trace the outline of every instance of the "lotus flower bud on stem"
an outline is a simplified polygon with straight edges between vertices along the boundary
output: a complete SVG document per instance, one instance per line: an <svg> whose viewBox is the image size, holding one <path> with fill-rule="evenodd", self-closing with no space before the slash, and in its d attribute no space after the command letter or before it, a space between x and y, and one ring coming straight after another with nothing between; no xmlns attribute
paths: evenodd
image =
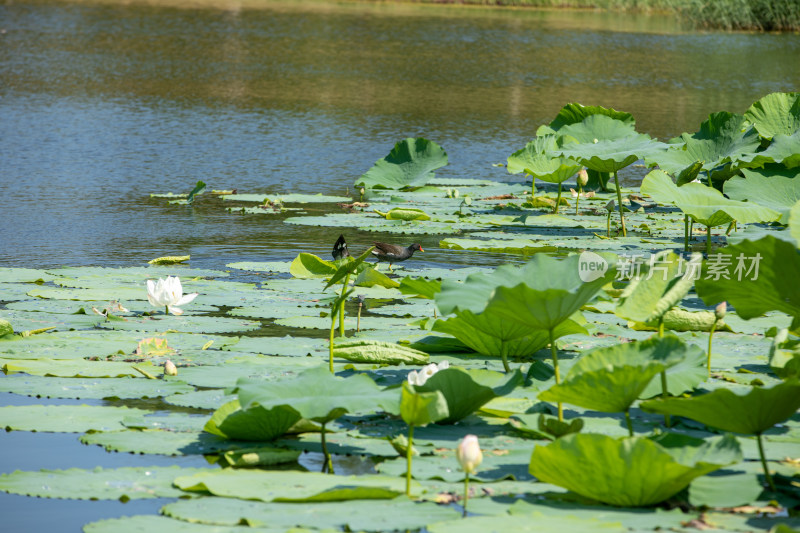
<svg viewBox="0 0 800 533"><path fill-rule="evenodd" d="M483 457L479 444L477 436L471 434L465 436L456 449L456 456L458 461L465 473L465 479L463 505L463 516L467 517L467 505L469 497L469 480L470 474L474 473L482 461Z"/></svg>
<svg viewBox="0 0 800 533"><path fill-rule="evenodd" d="M716 320L721 320L725 317L727 309L727 303L724 301L722 302L716 306L715 310L715 314Z"/></svg>
<svg viewBox="0 0 800 533"><path fill-rule="evenodd" d="M164 375L173 376L177 376L177 373L178 374L176 365L170 360L167 360L164 364Z"/></svg>
<svg viewBox="0 0 800 533"><path fill-rule="evenodd" d="M581 188L586 186L588 183L588 173L586 169L582 167L578 174L577 179L577 183Z"/></svg>

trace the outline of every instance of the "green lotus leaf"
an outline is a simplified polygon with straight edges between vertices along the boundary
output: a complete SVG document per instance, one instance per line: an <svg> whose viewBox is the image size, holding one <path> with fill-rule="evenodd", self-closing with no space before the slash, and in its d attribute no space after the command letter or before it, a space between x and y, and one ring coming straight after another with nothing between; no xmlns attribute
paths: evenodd
<svg viewBox="0 0 800 533"><path fill-rule="evenodd" d="M788 330L784 329L777 334L774 339L770 349L769 362L770 367L775 374L782 378L787 378L800 377L800 339L788 339Z"/></svg>
<svg viewBox="0 0 800 533"><path fill-rule="evenodd" d="M403 420L410 426L424 426L431 423L443 420L449 416L448 405L444 395L438 390L431 392L417 392L415 387L404 381L402 385L400 403L400 414Z"/></svg>
<svg viewBox="0 0 800 533"><path fill-rule="evenodd" d="M752 202L771 209L780 213L782 217L777 221L784 225L788 225L790 209L800 201L800 179L777 176L767 177L760 173L745 169L743 171L744 177L735 177L725 182L724 191L729 198L744 202Z"/></svg>
<svg viewBox="0 0 800 533"><path fill-rule="evenodd" d="M539 399L551 402L563 402L603 412L624 412L629 410L655 376L679 361L678 356L671 353L673 349L684 344L674 336L668 338L621 344L596 349L584 354L570 370L564 381L539 394Z"/></svg>
<svg viewBox="0 0 800 533"><path fill-rule="evenodd" d="M777 163L780 163L788 169L792 169L800 166L800 128L796 132L790 135L778 134L774 136L770 145L765 151L759 154L761 158L768 159Z"/></svg>
<svg viewBox="0 0 800 533"><path fill-rule="evenodd" d="M382 476L378 475L338 476L311 472L242 470L225 469L207 473L179 477L174 480L174 485L182 490L189 492L207 492L217 496L269 502L324 502L354 500L391 499L405 493L405 480L397 477ZM412 487L418 490L419 485L412 482Z"/></svg>
<svg viewBox="0 0 800 533"><path fill-rule="evenodd" d="M777 220L782 216L776 211L753 203L730 200L717 190L699 183L691 183L678 187L666 173L660 170L654 170L645 177L641 186L641 192L650 196L659 203L674 203L679 209L699 223L711 227L727 224L734 220L743 223L766 222Z"/></svg>
<svg viewBox="0 0 800 533"><path fill-rule="evenodd" d="M352 531L415 530L432 523L460 517L458 509L429 502L413 502L402 495L392 500L373 500L369 502L369 512L364 513L364 501L320 503L270 503L224 498L199 498L167 504L162 510L165 515L187 521L220 526L235 526L245 521L251 527L266 525L276 528L306 527L316 529L348 530Z"/></svg>
<svg viewBox="0 0 800 533"><path fill-rule="evenodd" d="M636 161L666 148L664 144L654 140L649 135L636 133L632 124L623 122L605 115L596 114L588 116L580 123L576 123L562 127L558 132L560 137L557 153L577 161L588 168L600 172L616 172Z"/></svg>
<svg viewBox="0 0 800 533"><path fill-rule="evenodd" d="M702 162L702 169L710 173L712 178L721 180L729 178L742 166L761 166L765 160L759 160L756 152L761 142L755 130L750 127L744 116L724 111L710 115L709 119L702 123L699 131L693 134L684 133L677 139L681 144L672 144L667 151L653 153L646 158L647 164L651 166L656 164L665 171L674 174L684 173L698 162Z"/></svg>
<svg viewBox="0 0 800 533"><path fill-rule="evenodd" d="M221 195L223 201L253 202L262 204L277 203L328 203L351 202L353 198L346 196L336 196L317 194L301 194L292 193L288 194L239 194Z"/></svg>
<svg viewBox="0 0 800 533"><path fill-rule="evenodd" d="M507 479L532 481L532 477L528 471L526 464L529 460L531 446L528 441L518 440L514 442L517 446L510 449L504 445L500 451L485 447L489 444L482 439L481 446L483 450L484 458L476 472L470 475L470 479L492 484ZM447 447L437 449L434 455L414 456L412 474L415 480L440 480L451 483L463 482L465 475L458 462L456 456L457 438L453 438ZM406 457L383 460L376 468L377 473L388 475L401 476L406 475L408 465ZM415 438L415 448L418 443Z"/></svg>
<svg viewBox="0 0 800 533"><path fill-rule="evenodd" d="M789 232L791 237L794 241L795 246L800 249L800 200L790 209L789 218Z"/></svg>
<svg viewBox="0 0 800 533"><path fill-rule="evenodd" d="M578 103L569 103L560 110L555 119L546 126L541 126L535 135L540 136L550 133L558 132L562 127L576 123L580 123L587 117L593 115L604 115L627 124L632 130L635 125L635 121L632 115L626 112L618 111L600 106L585 106Z"/></svg>
<svg viewBox="0 0 800 533"><path fill-rule="evenodd" d="M89 470L74 468L64 470L18 471L0 475L0 490L8 493L50 498L63 498L85 500L99 500L173 498L181 496L182 492L171 485L176 476L189 476L211 470L203 468L181 468L177 466L162 467L152 466L148 467L97 468Z"/></svg>
<svg viewBox="0 0 800 533"><path fill-rule="evenodd" d="M615 311L616 315L632 321L647 322L661 320L667 312L687 295L693 286L695 277L701 264L702 258L701 254L694 254L688 262L673 252L667 251L651 256L650 263L650 268L636 276L632 279L621 295Z"/></svg>
<svg viewBox="0 0 800 533"><path fill-rule="evenodd" d="M777 92L764 96L751 105L743 116L753 124L760 136L766 139L772 139L776 134L791 135L800 129L800 93L796 92L783 93Z"/></svg>
<svg viewBox="0 0 800 533"><path fill-rule="evenodd" d="M346 340L335 344L333 352L334 357L360 363L370 363L388 365L397 365L401 364L414 365L420 365L429 363L428 354L400 344L366 339L359 340Z"/></svg>
<svg viewBox="0 0 800 533"><path fill-rule="evenodd" d="M34 360L14 360L10 359L0 360L0 367L7 373L23 372L31 375L42 376L74 377L83 378L106 377L141 377L141 373L135 370L134 366L150 372L159 372L148 362L135 364L120 362L97 361L79 360L55 360L43 358Z"/></svg>
<svg viewBox="0 0 800 533"><path fill-rule="evenodd" d="M543 137L537 137L520 150L508 157L507 169L509 173L516 174L523 172L541 180L553 183L560 183L575 175L583 166L571 159L557 156L553 152L557 147L555 135L547 135Z"/></svg>
<svg viewBox="0 0 800 533"><path fill-rule="evenodd" d="M490 312L535 330L541 330L553 332L558 325L567 320L585 304L592 299L602 286L614 279L616 258L610 254L596 256L604 262L605 270L594 279L585 282L581 277L584 260L578 255L569 256L563 259L542 255L537 256L520 270L525 272L525 279L519 284L498 286L486 304L484 313Z"/></svg>
<svg viewBox="0 0 800 533"><path fill-rule="evenodd" d="M118 431L107 431L83 434L79 439L82 444L100 446L107 451L173 456L208 455L233 450L245 449L253 446L252 442L231 440L204 432L172 431L148 429L144 430L129 429Z"/></svg>
<svg viewBox="0 0 800 533"><path fill-rule="evenodd" d="M12 326L8 320L0 319L0 337L8 335L13 335L14 331Z"/></svg>
<svg viewBox="0 0 800 533"><path fill-rule="evenodd" d="M645 411L676 416L683 416L720 430L743 434L759 434L794 415L800 405L800 381L793 379L768 388L764 387L748 387L744 395L729 389L717 389L710 393L688 398L672 398L664 400L650 400L642 403L641 408Z"/></svg>
<svg viewBox="0 0 800 533"><path fill-rule="evenodd" d="M215 411L204 427L205 431L215 435L230 439L248 441L270 441L284 434L302 418L298 412L285 405L280 405L269 407L254 405L246 409L242 408L239 399L224 404Z"/></svg>
<svg viewBox="0 0 800 533"><path fill-rule="evenodd" d="M437 372L426 381L424 385L413 387L417 392L427 392L440 391L444 397L448 408L448 416L438 421L444 424L452 424L462 419L476 411L485 404L496 397L507 395L524 382L523 376L518 369L511 373L503 373L481 369L465 369L457 367L451 367Z"/></svg>
<svg viewBox="0 0 800 533"><path fill-rule="evenodd" d="M428 299L433 299L437 293L441 291L442 280L422 278L423 277L414 278L407 276L399 282L398 290L403 294L417 296Z"/></svg>
<svg viewBox="0 0 800 533"><path fill-rule="evenodd" d="M387 212L382 212L376 209L373 210L381 216L388 220L403 220L407 221L414 220L430 220L431 218L429 215L420 209L402 207L404 208L393 208Z"/></svg>
<svg viewBox="0 0 800 533"><path fill-rule="evenodd" d="M692 482L689 488L689 500L692 505L698 507L703 506L707 507L730 508L753 503L757 500L763 491L757 475L752 473L740 473L724 475L715 473L710 475L699 477Z"/></svg>
<svg viewBox="0 0 800 533"><path fill-rule="evenodd" d="M365 267L359 273L354 282L354 285L360 287L368 287L379 286L387 288L397 288L401 284L371 267Z"/></svg>
<svg viewBox="0 0 800 533"><path fill-rule="evenodd" d="M383 391L368 375L359 374L344 378L337 377L331 374L324 365L303 372L293 379L270 383L246 378L238 380L237 387L242 409L246 411L257 405L264 410L279 406L287 406L302 418L324 424L346 413L373 412L379 409L392 413L398 413L396 393Z"/></svg>
<svg viewBox="0 0 800 533"><path fill-rule="evenodd" d="M337 271L337 266L331 261L324 260L317 256L309 253L300 253L292 262L288 271L296 278L304 278L327 277L332 275Z"/></svg>
<svg viewBox="0 0 800 533"><path fill-rule="evenodd" d="M327 289L345 278L354 272L356 272L360 265L370 256L374 246L368 249L356 258L349 261L344 262L338 266L332 276L325 285L324 289Z"/></svg>
<svg viewBox="0 0 800 533"><path fill-rule="evenodd" d="M704 261L701 277L695 283L697 293L707 305L715 305L722 301L726 301L734 307L738 315L745 319L755 318L768 311L777 310L788 314L794 318L791 328L795 329L800 326L800 281L797 275L800 270L800 252L793 244L771 236L767 236L757 241L746 240L736 245L723 248L710 264L717 264L714 270L720 272L718 280L714 272L709 275L709 260Z"/></svg>
<svg viewBox="0 0 800 533"><path fill-rule="evenodd" d="M692 331L702 331L709 332L713 326L716 331L733 331L723 320L718 320L713 311L697 311L693 312L678 308L672 308L665 313L661 318L646 322L632 321L628 321L628 327L637 331L659 331L659 321L663 322L664 329L677 332Z"/></svg>
<svg viewBox="0 0 800 533"><path fill-rule="evenodd" d="M147 413L149 411L134 408L110 406L80 405L19 405L0 407L0 426L8 431L13 430L25 431L81 433L87 431L102 431L121 430L125 428L121 420L128 416Z"/></svg>
<svg viewBox="0 0 800 533"><path fill-rule="evenodd" d="M355 181L355 186L363 186L373 189L398 189L421 186L434 177L433 171L447 164L447 154L440 146L433 142L423 138L408 138L397 143L389 154L382 159L377 161L373 167Z"/></svg>
<svg viewBox="0 0 800 533"><path fill-rule="evenodd" d="M502 514L497 516L471 516L457 520L452 520L432 524L426 529L431 533L490 533L512 531L522 533L556 533L584 531L597 531L601 533L621 532L628 531L618 522L611 522L588 518L577 518L573 516L551 516L547 513L535 512L525 516L511 516Z"/></svg>
<svg viewBox="0 0 800 533"><path fill-rule="evenodd" d="M523 326L508 321L492 313L481 313L476 315L468 311L461 311L457 316L435 322L433 326L434 331L450 334L466 346L479 353L486 356L498 356L504 352L509 356L520 357L531 355L547 345L549 337L546 331L531 331ZM570 325L575 327L569 332L585 332L582 327L570 321Z"/></svg>
<svg viewBox="0 0 800 533"><path fill-rule="evenodd" d="M0 380L0 391L18 394L51 398L95 399L114 398L132 399L147 398L154 398L183 393L193 392L195 388L177 380L150 380L143 377L137 378L106 378L96 379L45 377L25 375L13 375Z"/></svg>
<svg viewBox="0 0 800 533"><path fill-rule="evenodd" d="M709 439L705 441L679 436L669 444L674 445L678 440L683 446L664 446L644 437L615 438L597 434L579 433L563 437L545 446L536 446L531 459L530 472L541 481L562 486L580 495L612 505L637 507L657 504L671 497L687 486L694 479L724 466L741 460L741 452L735 439L731 437Z"/></svg>
<svg viewBox="0 0 800 533"><path fill-rule="evenodd" d="M243 526L226 527L212 526L204 524L190 523L172 519L168 517L156 515L135 515L126 517L99 520L86 524L83 528L83 533L136 533L156 531L160 533L239 533L244 529L249 533L279 533L285 529L260 528Z"/></svg>

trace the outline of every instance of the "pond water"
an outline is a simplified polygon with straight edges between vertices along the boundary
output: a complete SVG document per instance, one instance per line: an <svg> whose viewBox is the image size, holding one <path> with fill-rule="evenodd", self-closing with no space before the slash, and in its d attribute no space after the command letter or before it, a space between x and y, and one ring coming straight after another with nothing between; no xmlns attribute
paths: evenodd
<svg viewBox="0 0 800 533"><path fill-rule="evenodd" d="M207 194L191 209L150 199L150 192L188 192L199 179L214 189L234 189L247 193L352 193L352 183L401 138L421 135L439 143L448 152L450 164L436 174L453 178L510 179L504 168L494 166L524 144L569 101L602 105L634 113L639 131L664 139L695 129L712 111L744 111L750 103L770 92L800 88L800 35L684 33L672 19L661 17L606 15L590 12L514 10L430 6L206 1L187 5L175 0L161 5L10 1L0 7L0 266L139 265L156 256L192 254L192 266L219 268L232 261L288 260L302 250L326 256L340 230L284 225L278 217L243 216L222 211ZM11 433L0 436L0 472L41 468L173 464L175 459L112 454L78 444L76 435ZM77 531L82 523L108 516L154 512L162 501L112 503L41 500L0 494L5 531ZM443 264L498 263L505 257L439 250L437 236L421 237L425 262ZM352 231L346 235L354 250L375 240L404 240L391 236ZM2 405L39 401L5 394ZM183 466L206 464L202 458L182 461Z"/></svg>

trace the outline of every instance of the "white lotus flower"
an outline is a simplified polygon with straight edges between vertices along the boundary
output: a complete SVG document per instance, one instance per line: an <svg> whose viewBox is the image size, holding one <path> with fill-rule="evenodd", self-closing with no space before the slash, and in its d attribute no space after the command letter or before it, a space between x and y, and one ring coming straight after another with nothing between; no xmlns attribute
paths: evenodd
<svg viewBox="0 0 800 533"><path fill-rule="evenodd" d="M424 385L426 381L438 371L449 368L449 362L445 360L438 364L432 363L425 366L419 371L411 371L408 375L408 384L420 386Z"/></svg>
<svg viewBox="0 0 800 533"><path fill-rule="evenodd" d="M199 293L193 293L184 295L180 278L169 276L165 279L160 279L156 282L152 280L147 280L148 301L154 306L161 306L165 308L165 313L171 313L178 316L184 312L177 306L187 304L193 300Z"/></svg>
<svg viewBox="0 0 800 533"><path fill-rule="evenodd" d="M474 473L477 468L481 463L483 458L482 452L480 448L477 436L473 435L466 435L459 444L456 450L456 457L463 470L468 474Z"/></svg>

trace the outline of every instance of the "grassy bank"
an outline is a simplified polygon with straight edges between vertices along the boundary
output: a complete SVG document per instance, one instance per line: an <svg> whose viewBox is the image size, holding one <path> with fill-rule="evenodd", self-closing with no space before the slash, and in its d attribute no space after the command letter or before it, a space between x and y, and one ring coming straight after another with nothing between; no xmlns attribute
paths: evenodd
<svg viewBox="0 0 800 533"><path fill-rule="evenodd" d="M778 31L800 31L800 0L420 0L424 2L522 6L537 7L559 7L648 12L655 11L676 13L689 25L699 28L737 30Z"/></svg>

